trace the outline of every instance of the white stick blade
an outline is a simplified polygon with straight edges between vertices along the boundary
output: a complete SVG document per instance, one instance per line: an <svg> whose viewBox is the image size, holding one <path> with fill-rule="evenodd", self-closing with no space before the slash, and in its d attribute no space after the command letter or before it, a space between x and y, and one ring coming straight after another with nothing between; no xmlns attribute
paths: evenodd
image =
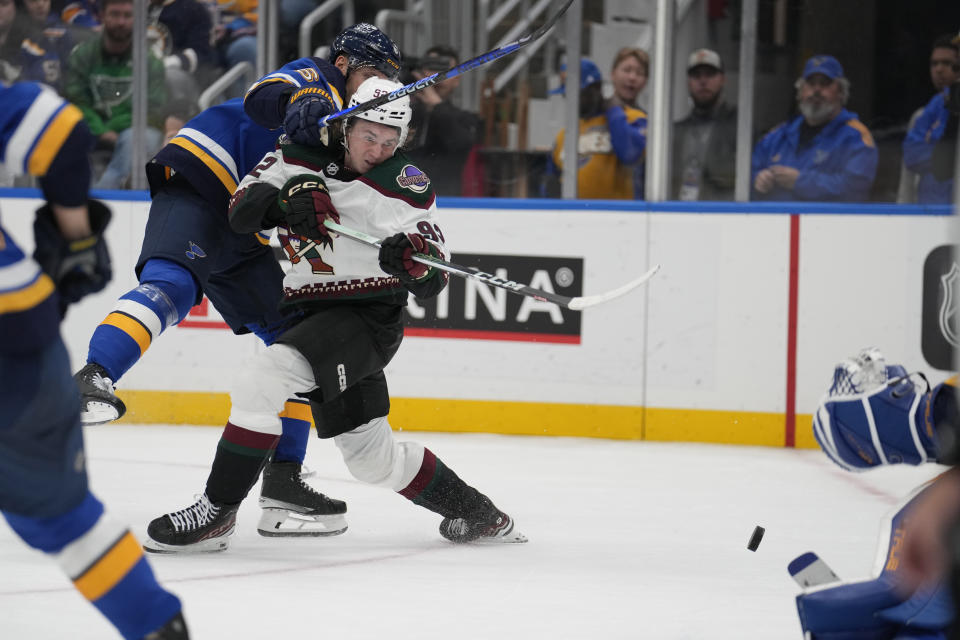
<svg viewBox="0 0 960 640"><path fill-rule="evenodd" d="M634 280L627 283L618 288L605 293L592 296L575 297L569 303L568 308L575 310L580 310L601 304L622 296L639 287L651 279L661 268L661 264L657 264L642 275Z"/></svg>
<svg viewBox="0 0 960 640"><path fill-rule="evenodd" d="M803 588L814 587L839 581L839 578L825 562L812 552L807 552L793 560L788 566L788 571L797 584Z"/></svg>

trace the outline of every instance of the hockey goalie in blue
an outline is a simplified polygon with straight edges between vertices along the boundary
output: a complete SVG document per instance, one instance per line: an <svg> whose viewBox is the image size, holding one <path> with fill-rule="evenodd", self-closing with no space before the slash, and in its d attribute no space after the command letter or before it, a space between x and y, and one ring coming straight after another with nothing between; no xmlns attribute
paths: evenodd
<svg viewBox="0 0 960 640"><path fill-rule="evenodd" d="M883 465L943 462L943 430L957 421L956 376L932 387L921 373L908 373L902 365L887 365L881 352L871 347L837 365L832 385L814 415L813 427L816 440L831 460L846 470L856 472ZM943 578L918 585L905 572L904 543L913 511L935 485L936 479L917 487L884 519L872 578L840 581L813 552L802 555L790 563L789 572L806 589L797 598L798 613L805 638L812 640L945 640L955 617L950 588Z"/></svg>
<svg viewBox="0 0 960 640"><path fill-rule="evenodd" d="M110 262L103 235L111 214L104 204L87 199L91 173L88 155L93 139L78 109L42 84L24 83L0 87L0 150L5 168L14 175L38 176L46 204L38 210L35 222L36 252L29 258L0 226L0 369L4 379L0 389L0 510L14 532L32 547L49 555L72 581L77 591L102 613L125 639L184 640L188 638L179 599L159 585L138 543L126 526L113 519L88 487L80 414L79 392L72 378L67 351L59 334L59 323L69 304L103 288L111 277Z"/></svg>

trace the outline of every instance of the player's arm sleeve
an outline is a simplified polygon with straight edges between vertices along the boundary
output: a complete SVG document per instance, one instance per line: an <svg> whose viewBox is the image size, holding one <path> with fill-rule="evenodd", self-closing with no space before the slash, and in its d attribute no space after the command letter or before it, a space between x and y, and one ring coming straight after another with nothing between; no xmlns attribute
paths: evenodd
<svg viewBox="0 0 960 640"><path fill-rule="evenodd" d="M646 117L641 117L629 123L624 110L621 106L611 106L605 113L607 119L613 150L621 163L630 165L635 163L643 157L645 151L646 137Z"/></svg>
<svg viewBox="0 0 960 640"><path fill-rule="evenodd" d="M278 194L284 178L282 155L278 150L265 155L261 162L241 180L229 203L228 218L232 229L239 233L254 233L277 226L283 219L283 214L279 207Z"/></svg>
<svg viewBox="0 0 960 640"><path fill-rule="evenodd" d="M39 177L40 186L46 200L52 204L68 207L77 207L86 203L91 179L91 168L89 158L89 153L94 141L89 129L84 120L78 120L60 147L44 175Z"/></svg>
<svg viewBox="0 0 960 640"><path fill-rule="evenodd" d="M243 180L231 199L229 207L229 222L232 229L238 233L254 233L277 226L284 219L279 207L277 188L267 183Z"/></svg>
<svg viewBox="0 0 960 640"><path fill-rule="evenodd" d="M259 125L269 129L282 128L288 103L293 94L303 88L314 86L322 88L332 96L335 107L342 108L343 80L339 70L327 61L312 57L297 59L264 76L253 83L244 96L244 109L247 115Z"/></svg>
<svg viewBox="0 0 960 640"><path fill-rule="evenodd" d="M794 187L794 194L801 200L824 200L829 201L852 200L857 201L866 199L875 177L878 158L875 146L862 144L858 141L854 147L840 164L842 169L838 172L804 169L800 171ZM844 153L842 147L837 147L832 153Z"/></svg>

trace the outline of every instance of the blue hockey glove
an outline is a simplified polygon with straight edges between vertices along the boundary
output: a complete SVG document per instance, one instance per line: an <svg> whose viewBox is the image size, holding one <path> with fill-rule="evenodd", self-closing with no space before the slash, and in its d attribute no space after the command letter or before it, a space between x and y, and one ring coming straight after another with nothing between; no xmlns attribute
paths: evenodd
<svg viewBox="0 0 960 640"><path fill-rule="evenodd" d="M89 200L87 204L92 234L89 238L68 242L62 235L48 203L37 211L34 227L36 247L33 257L54 282L60 295L61 313L65 313L66 307L87 295L102 290L110 281L112 274L110 258L103 234L111 218L111 210L99 201Z"/></svg>
<svg viewBox="0 0 960 640"><path fill-rule="evenodd" d="M314 93L308 88L295 93L288 104L284 121L284 129L288 137L294 142L298 144L313 146L321 146L327 143L319 124L319 120L335 111L334 104L327 93L318 89Z"/></svg>

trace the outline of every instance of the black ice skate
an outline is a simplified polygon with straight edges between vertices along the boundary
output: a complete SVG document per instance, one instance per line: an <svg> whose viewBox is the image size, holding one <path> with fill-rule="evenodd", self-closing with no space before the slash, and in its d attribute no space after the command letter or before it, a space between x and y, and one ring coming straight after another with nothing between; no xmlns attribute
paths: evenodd
<svg viewBox="0 0 960 640"><path fill-rule="evenodd" d="M477 512L466 517L450 518L444 518L439 527L440 535L454 543L524 543L529 540L515 528L513 520L506 514L495 507L488 499L484 499L484 504Z"/></svg>
<svg viewBox="0 0 960 640"><path fill-rule="evenodd" d="M234 532L239 504L230 505L211 502L204 493L196 503L184 509L170 513L155 519L149 524L147 532L148 537L142 546L148 551L158 553L182 553L213 552L225 550L228 546L228 539Z"/></svg>
<svg viewBox="0 0 960 640"><path fill-rule="evenodd" d="M126 410L123 402L115 395L113 381L109 378L105 369L96 363L89 363L73 376L79 388L81 397L81 420L84 425L98 425L116 420L123 416Z"/></svg>
<svg viewBox="0 0 960 640"><path fill-rule="evenodd" d="M144 636L143 640L189 640L189 634L181 612L172 618L161 628Z"/></svg>
<svg viewBox="0 0 960 640"><path fill-rule="evenodd" d="M343 501L332 499L316 491L302 479L300 464L295 462L270 462L264 468L259 504L263 511L257 530L261 535L271 537L294 536L329 536L343 533L347 528L345 515L347 508Z"/></svg>

